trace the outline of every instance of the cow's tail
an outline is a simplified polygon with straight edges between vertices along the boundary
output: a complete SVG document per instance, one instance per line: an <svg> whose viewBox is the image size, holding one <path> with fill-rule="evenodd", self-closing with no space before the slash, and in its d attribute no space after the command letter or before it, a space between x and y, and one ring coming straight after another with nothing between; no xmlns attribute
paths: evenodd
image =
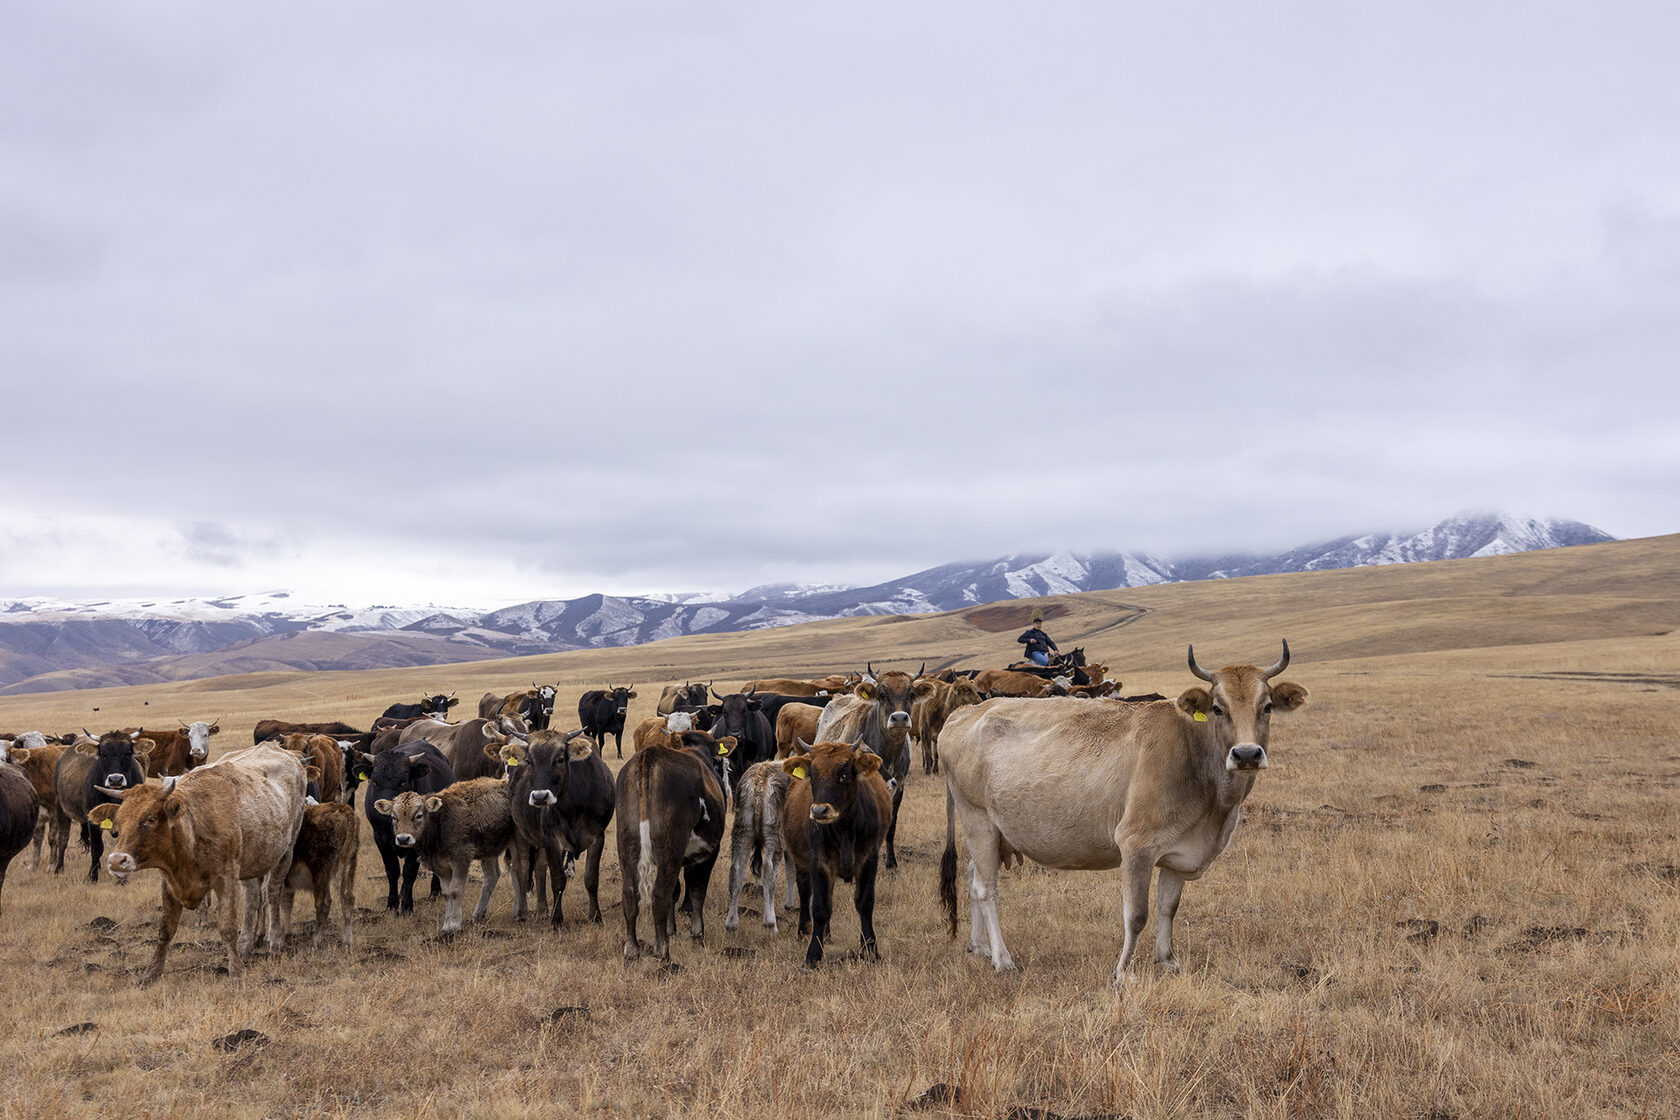
<svg viewBox="0 0 1680 1120"><path fill-rule="evenodd" d="M637 760L640 770L638 787L639 851L636 870L640 905L651 910L653 903L653 882L655 871L650 819L648 809L648 791L650 763L653 751L647 750L638 753Z"/></svg>
<svg viewBox="0 0 1680 1120"><path fill-rule="evenodd" d="M955 940L957 933L957 900L956 887L957 853L956 846L954 792L947 784L947 819L946 844L941 861L940 884L940 895L945 911L949 937Z"/></svg>

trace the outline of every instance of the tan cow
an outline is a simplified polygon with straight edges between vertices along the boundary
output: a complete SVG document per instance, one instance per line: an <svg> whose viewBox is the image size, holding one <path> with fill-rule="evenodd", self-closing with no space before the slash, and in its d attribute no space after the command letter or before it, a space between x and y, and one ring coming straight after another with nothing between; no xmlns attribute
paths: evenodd
<svg viewBox="0 0 1680 1120"><path fill-rule="evenodd" d="M227 949L229 977L239 977L254 945L258 912L266 914L270 954L283 953L285 941L278 912L278 883L288 874L305 807L306 774L296 757L274 745L264 744L230 753L163 786L145 785L100 792L121 802L97 805L86 816L96 827L114 833L114 845L105 860L111 874L120 877L151 867L161 871L162 914L154 957L141 980L148 984L160 975L183 908L195 908L212 889L218 894L218 927ZM243 921L238 915L239 894L244 893Z"/></svg>
<svg viewBox="0 0 1680 1120"><path fill-rule="evenodd" d="M1161 868L1155 960L1173 970L1172 926L1185 882L1200 877L1229 842L1258 771L1266 768L1270 715L1304 706L1308 690L1289 681L1271 681L1287 667L1290 655L1284 642L1282 659L1266 670L1247 665L1204 671L1189 655L1189 669L1209 687L1190 687L1175 700L1133 705L1066 699L995 699L952 715L941 743L947 786L947 843L941 866L941 893L952 938L956 933L956 825L960 821L969 846L970 952L990 958L998 972L1015 971L999 927L997 884L999 865L1024 857L1051 868L1096 870L1121 867L1125 933L1114 981L1121 984L1146 921L1153 869Z"/></svg>
<svg viewBox="0 0 1680 1120"><path fill-rule="evenodd" d="M981 691L993 696L1027 697L1036 698L1052 695L1059 681L1064 693L1069 685L1067 678L1046 679L1033 674L1004 669L987 669L978 673L973 682Z"/></svg>
<svg viewBox="0 0 1680 1120"><path fill-rule="evenodd" d="M25 868L31 871L38 871L48 823L56 811L56 795L54 775L60 757L69 747L55 740L49 741L43 733L36 731L22 734L12 741L8 749L0 750L0 761L10 761L21 768L35 791L40 808L31 843L31 857Z"/></svg>
<svg viewBox="0 0 1680 1120"><path fill-rule="evenodd" d="M801 740L807 743L816 742L816 727L825 708L814 705L791 703L782 707L777 715L776 730L776 759L786 758L792 753L795 743Z"/></svg>
<svg viewBox="0 0 1680 1120"><path fill-rule="evenodd" d="M832 691L825 686L807 681L785 678L774 678L746 682L740 689L742 693L793 696L813 696Z"/></svg>

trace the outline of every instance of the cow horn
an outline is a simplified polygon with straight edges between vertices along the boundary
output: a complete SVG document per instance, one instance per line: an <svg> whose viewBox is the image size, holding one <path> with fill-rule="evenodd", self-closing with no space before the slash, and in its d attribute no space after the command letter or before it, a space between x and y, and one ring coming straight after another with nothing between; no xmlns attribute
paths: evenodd
<svg viewBox="0 0 1680 1120"><path fill-rule="evenodd" d="M714 688L708 683L708 690L713 697L721 703L724 698L716 693Z"/></svg>
<svg viewBox="0 0 1680 1120"><path fill-rule="evenodd" d="M584 730L580 728L571 732L565 733L563 740L564 743L569 743L578 736L584 734Z"/></svg>
<svg viewBox="0 0 1680 1120"><path fill-rule="evenodd" d="M756 684L747 691L744 695L748 697L752 697L756 692L757 685Z"/></svg>
<svg viewBox="0 0 1680 1120"><path fill-rule="evenodd" d="M913 679L920 679L925 672L926 662L924 661Z"/></svg>
<svg viewBox="0 0 1680 1120"><path fill-rule="evenodd" d="M122 801L126 796L128 791L109 788L101 785L96 785L95 788L101 793L118 801Z"/></svg>
<svg viewBox="0 0 1680 1120"><path fill-rule="evenodd" d="M1289 649L1285 638L1282 643L1282 655L1279 661L1263 673L1263 679L1269 679L1283 672L1289 664L1290 658Z"/></svg>
<svg viewBox="0 0 1680 1120"><path fill-rule="evenodd" d="M178 722L183 729L190 729L190 725L187 721L181 720L180 721L178 716Z"/></svg>
<svg viewBox="0 0 1680 1120"><path fill-rule="evenodd" d="M88 729L87 730L84 725L82 729L82 734L87 738L91 739L95 738Z"/></svg>
<svg viewBox="0 0 1680 1120"><path fill-rule="evenodd" d="M874 677L872 665L872 660L866 662L866 675L870 677Z"/></svg>
<svg viewBox="0 0 1680 1120"><path fill-rule="evenodd" d="M1213 679L1212 675L1199 667L1197 664L1194 656L1193 645L1189 645L1188 663L1191 673L1199 679L1211 683Z"/></svg>

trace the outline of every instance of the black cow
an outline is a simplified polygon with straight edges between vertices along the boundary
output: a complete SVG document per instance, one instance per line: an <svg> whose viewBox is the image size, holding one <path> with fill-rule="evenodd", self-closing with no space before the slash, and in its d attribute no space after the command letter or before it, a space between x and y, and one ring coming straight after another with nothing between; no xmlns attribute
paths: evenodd
<svg viewBox="0 0 1680 1120"><path fill-rule="evenodd" d="M104 734L97 742L84 742L62 754L55 769L54 782L57 801L50 836L53 873L61 874L72 822L80 826L80 842L91 854L89 881L96 883L103 854L104 832L88 821L88 812L97 805L116 802L118 798L105 793L101 789L123 790L145 784L145 760L150 752L150 740L137 740L126 733L115 731Z"/></svg>
<svg viewBox="0 0 1680 1120"><path fill-rule="evenodd" d="M783 837L797 884L800 901L799 933L811 935L806 957L807 968L819 964L830 933L833 879L838 878L855 883L854 904L859 917L862 955L874 959L879 955L872 923L879 851L893 812L892 797L880 772L882 759L860 740L853 743L823 742L783 761L783 769L792 777L782 817Z"/></svg>
<svg viewBox="0 0 1680 1120"><path fill-rule="evenodd" d="M628 704L636 695L633 684L628 687L610 687L605 690L591 690L584 693L579 701L578 712L582 728L596 743L600 751L604 754L605 735L614 735L618 758L622 759L622 741Z"/></svg>
<svg viewBox="0 0 1680 1120"><path fill-rule="evenodd" d="M610 769L581 730L565 734L541 730L530 737L523 764L512 767L507 778L516 837L513 847L513 886L523 900L537 848L545 853L553 899L552 926L562 925L562 896L576 856L588 853L583 882L589 898L589 921L602 921L598 895L599 871L605 843L605 830L614 812L615 786Z"/></svg>
<svg viewBox="0 0 1680 1120"><path fill-rule="evenodd" d="M737 742L731 758L732 768L737 776L756 763L774 759L776 752L775 726L765 715L762 702L752 691L719 696L713 691L719 702L719 712L708 732L717 737L733 737Z"/></svg>
<svg viewBox="0 0 1680 1120"><path fill-rule="evenodd" d="M38 797L28 777L21 768L8 762L0 762L0 893L2 893L7 869L15 855L28 846L33 836L40 805Z"/></svg>
<svg viewBox="0 0 1680 1120"><path fill-rule="evenodd" d="M435 793L454 783L455 775L448 762L437 748L421 739L373 755L357 753L355 766L357 778L368 782L369 792L364 799L364 813L369 822L388 880L387 908L404 913L413 911L413 884L419 871L419 857L415 848L400 852L396 843L392 818L375 810L374 804L381 799L394 800L401 792ZM441 893L441 882L434 876L431 891L432 898ZM399 894L399 860L401 877Z"/></svg>
<svg viewBox="0 0 1680 1120"><path fill-rule="evenodd" d="M460 703L458 698L452 693L425 695L419 704L391 704L379 718L386 719L396 719L429 717L446 717L448 708Z"/></svg>

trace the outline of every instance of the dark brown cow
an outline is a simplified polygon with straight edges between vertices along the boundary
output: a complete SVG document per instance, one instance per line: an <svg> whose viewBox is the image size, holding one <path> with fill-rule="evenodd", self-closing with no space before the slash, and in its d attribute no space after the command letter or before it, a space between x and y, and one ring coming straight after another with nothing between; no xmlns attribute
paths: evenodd
<svg viewBox="0 0 1680 1120"><path fill-rule="evenodd" d="M163 911L154 956L141 981L148 984L160 975L183 908L195 908L212 889L217 893L219 930L226 947L229 977L239 977L255 943L257 917L266 916L270 953L282 953L285 944L278 913L279 885L288 872L304 812L306 775L296 758L275 746L261 745L232 752L169 783L169 788L145 784L109 793L122 801L93 808L86 818L98 828L114 834L113 849L106 859L108 870L119 878L150 867L161 871ZM240 894L244 895L243 920L239 915Z"/></svg>
<svg viewBox="0 0 1680 1120"><path fill-rule="evenodd" d="M860 939L863 956L878 960L879 954L872 922L879 852L894 810L893 798L880 774L881 758L860 739L852 743L822 742L782 762L783 769L794 779L788 791L782 821L783 838L796 876L800 901L799 933L812 935L806 951L807 968L819 965L830 934L833 879L855 882L854 904L860 920Z"/></svg>
<svg viewBox="0 0 1680 1120"><path fill-rule="evenodd" d="M331 735L338 739L356 739L370 734L341 721L306 723L287 722L273 719L263 719L256 724L253 731L253 743L260 743L285 734L303 733Z"/></svg>
<svg viewBox="0 0 1680 1120"><path fill-rule="evenodd" d="M359 846L359 821L352 806L340 802L307 806L294 847L291 867L281 886L279 905L282 936L290 939L295 892L307 889L314 894L316 915L312 941L317 949L324 945L329 925L333 891L337 891L341 928L339 942L348 948L353 940L351 919L355 909L354 887Z"/></svg>
<svg viewBox="0 0 1680 1120"><path fill-rule="evenodd" d="M565 734L545 729L534 733L522 748L515 748L512 741L499 752L509 768L507 783L516 838L512 846L513 886L519 897L515 913L524 914L524 896L540 856L553 891L552 927L561 926L563 894L577 858L585 855L584 884L588 898L588 921L601 922L598 892L599 871L605 845L605 833L615 805L614 779L607 764L581 730ZM539 876L538 906L545 905Z"/></svg>
<svg viewBox="0 0 1680 1120"><path fill-rule="evenodd" d="M339 741L330 735L295 733L280 737L279 742L284 749L300 757L305 765L315 767L321 772L317 782L322 803L333 803L347 801L345 776L344 751Z"/></svg>
<svg viewBox="0 0 1680 1120"><path fill-rule="evenodd" d="M893 815L887 829L884 866L890 869L898 866L894 846L897 816L910 766L909 736L913 701L931 694L937 686L934 681L900 671L884 672L877 679L871 670L850 696L838 697L825 708L816 731L817 739L824 742L863 742L883 759L882 774L892 794Z"/></svg>
<svg viewBox="0 0 1680 1120"><path fill-rule="evenodd" d="M0 896L3 892L7 870L14 857L28 845L36 830L39 811L39 800L28 777L20 767L11 763L0 761Z"/></svg>
<svg viewBox="0 0 1680 1120"><path fill-rule="evenodd" d="M636 752L620 771L616 784L617 844L622 886L622 910L625 926L624 956L628 961L641 955L636 926L640 906L649 906L654 927L652 955L661 960L669 959L669 938L674 931L677 888L681 879L690 909L690 933L696 941L704 936L704 906L711 873L719 854L725 825L725 793L712 766L690 751L655 744Z"/></svg>
<svg viewBox="0 0 1680 1120"><path fill-rule="evenodd" d="M414 850L432 873L442 879L445 905L440 932L446 936L459 931L463 924L463 897L472 860L479 860L484 880L472 920L481 922L487 914L490 897L500 876L500 857L507 851L515 836L508 783L498 778L484 778L458 782L433 795L410 792L400 793L394 801L381 799L374 806L375 811L391 817L397 847ZM515 918L523 918L524 894L515 890Z"/></svg>

